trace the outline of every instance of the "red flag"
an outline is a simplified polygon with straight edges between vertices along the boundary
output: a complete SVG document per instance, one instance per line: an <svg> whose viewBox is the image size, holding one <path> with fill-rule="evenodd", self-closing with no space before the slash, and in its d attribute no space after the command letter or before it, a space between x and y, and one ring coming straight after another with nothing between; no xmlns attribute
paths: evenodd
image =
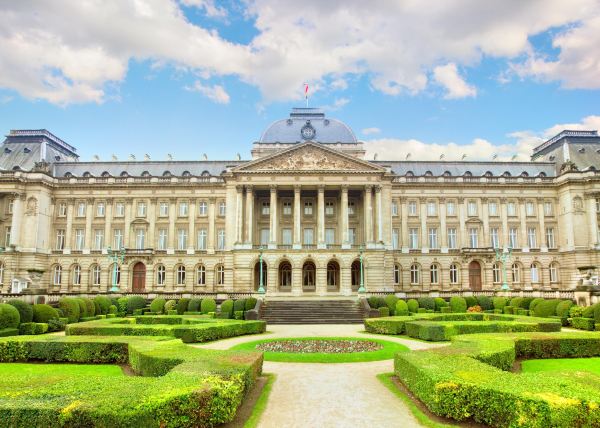
<svg viewBox="0 0 600 428"><path fill-rule="evenodd" d="M308 84L305 83L305 98L309 97L308 96L308 92L309 88Z"/></svg>

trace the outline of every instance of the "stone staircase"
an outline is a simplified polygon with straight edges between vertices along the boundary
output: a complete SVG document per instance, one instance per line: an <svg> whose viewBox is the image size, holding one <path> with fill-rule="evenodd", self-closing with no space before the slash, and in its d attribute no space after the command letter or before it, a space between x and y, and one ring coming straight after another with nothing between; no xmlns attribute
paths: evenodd
<svg viewBox="0 0 600 428"><path fill-rule="evenodd" d="M260 318L270 324L358 324L363 322L364 316L363 310L358 301L352 300L267 300L262 305Z"/></svg>

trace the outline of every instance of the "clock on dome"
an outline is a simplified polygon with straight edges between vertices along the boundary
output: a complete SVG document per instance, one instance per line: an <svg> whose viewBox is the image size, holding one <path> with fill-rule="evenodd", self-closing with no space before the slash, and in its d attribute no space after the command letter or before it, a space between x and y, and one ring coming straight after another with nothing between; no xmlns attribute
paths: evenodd
<svg viewBox="0 0 600 428"><path fill-rule="evenodd" d="M314 128L310 123L311 122L307 122L301 129L301 135L304 140L310 140L314 138L316 134L316 130Z"/></svg>

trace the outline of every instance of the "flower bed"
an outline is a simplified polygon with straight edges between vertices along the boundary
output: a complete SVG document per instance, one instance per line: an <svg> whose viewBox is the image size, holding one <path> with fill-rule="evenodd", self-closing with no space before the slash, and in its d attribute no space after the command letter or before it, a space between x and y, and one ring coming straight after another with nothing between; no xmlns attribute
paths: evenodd
<svg viewBox="0 0 600 428"><path fill-rule="evenodd" d="M370 352L382 349L383 347L380 343L364 340L339 340L316 339L312 340L283 340L261 343L255 348L262 351L274 352L297 353L327 353L332 354L362 352Z"/></svg>

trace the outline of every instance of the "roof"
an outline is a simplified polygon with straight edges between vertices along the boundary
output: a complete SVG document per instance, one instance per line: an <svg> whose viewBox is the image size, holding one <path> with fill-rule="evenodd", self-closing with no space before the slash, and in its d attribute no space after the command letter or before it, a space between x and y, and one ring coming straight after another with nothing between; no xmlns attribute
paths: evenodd
<svg viewBox="0 0 600 428"><path fill-rule="evenodd" d="M391 161L379 160L372 163L390 167L392 173L402 176L411 173L416 176L422 176L426 175L439 176L445 175L456 176L462 176L468 172L473 176L483 176L489 172L493 176L501 176L507 172L512 176L521 176L524 172L529 176L533 177L537 176L541 173L549 177L555 176L555 164L551 162L482 162L469 161L467 162L455 161Z"/></svg>
<svg viewBox="0 0 600 428"><path fill-rule="evenodd" d="M91 176L99 177L106 173L111 176L118 177L124 172L131 176L140 176L144 175L157 176L162 176L169 173L174 176L182 176L186 175L199 176L203 175L218 176L224 171L231 167L247 162L248 161L138 161L90 162L63 162L54 164L54 176L59 177L63 177L69 173L79 178L88 172Z"/></svg>
<svg viewBox="0 0 600 428"><path fill-rule="evenodd" d="M557 145L560 141L568 138L573 139L580 141L599 142L600 138L596 130L564 130L559 133L533 149L533 158L537 157L543 152L547 152L551 148Z"/></svg>
<svg viewBox="0 0 600 428"><path fill-rule="evenodd" d="M17 169L30 170L34 167L36 162L44 161L50 163L67 160L71 161L79 159L75 149L46 130L11 130L2 144L0 151L0 169L7 170Z"/></svg>

